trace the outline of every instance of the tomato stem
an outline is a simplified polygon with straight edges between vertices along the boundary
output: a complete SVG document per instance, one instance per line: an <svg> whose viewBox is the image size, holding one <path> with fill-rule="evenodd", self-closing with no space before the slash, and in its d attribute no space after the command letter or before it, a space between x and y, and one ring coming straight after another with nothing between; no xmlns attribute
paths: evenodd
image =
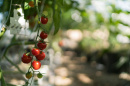
<svg viewBox="0 0 130 86"><path fill-rule="evenodd" d="M31 86L34 76L34 72L33 70L33 75L31 80L31 84L30 84Z"/></svg>
<svg viewBox="0 0 130 86"><path fill-rule="evenodd" d="M30 53L31 52L29 52L25 54L27 55L28 57Z"/></svg>
<svg viewBox="0 0 130 86"><path fill-rule="evenodd" d="M28 71L29 72L32 67L32 65L31 64L29 68Z"/></svg>

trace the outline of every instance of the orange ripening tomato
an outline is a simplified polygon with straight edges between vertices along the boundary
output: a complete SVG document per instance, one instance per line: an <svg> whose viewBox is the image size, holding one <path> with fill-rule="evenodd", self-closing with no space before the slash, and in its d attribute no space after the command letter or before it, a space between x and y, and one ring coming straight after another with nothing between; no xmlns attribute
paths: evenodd
<svg viewBox="0 0 130 86"><path fill-rule="evenodd" d="M30 7L34 7L34 3L35 2L31 1L28 3Z"/></svg>
<svg viewBox="0 0 130 86"><path fill-rule="evenodd" d="M62 40L61 41L60 40L58 44L60 47L64 46L64 44Z"/></svg>

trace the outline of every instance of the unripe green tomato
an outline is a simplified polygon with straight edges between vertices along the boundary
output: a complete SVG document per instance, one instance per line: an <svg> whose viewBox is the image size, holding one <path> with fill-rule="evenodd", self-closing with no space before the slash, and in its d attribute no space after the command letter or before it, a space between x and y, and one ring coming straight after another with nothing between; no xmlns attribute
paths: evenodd
<svg viewBox="0 0 130 86"><path fill-rule="evenodd" d="M44 76L40 73L38 73L37 76L38 78L42 78Z"/></svg>
<svg viewBox="0 0 130 86"><path fill-rule="evenodd" d="M26 78L29 79L32 77L32 73L31 72L27 72L26 74Z"/></svg>

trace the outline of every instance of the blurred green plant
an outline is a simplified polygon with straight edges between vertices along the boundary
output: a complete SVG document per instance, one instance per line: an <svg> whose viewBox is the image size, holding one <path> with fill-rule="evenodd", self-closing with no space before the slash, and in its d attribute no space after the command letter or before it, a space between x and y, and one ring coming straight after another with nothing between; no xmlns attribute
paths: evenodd
<svg viewBox="0 0 130 86"><path fill-rule="evenodd" d="M7 86L4 79L3 74L0 66L0 85L3 86Z"/></svg>

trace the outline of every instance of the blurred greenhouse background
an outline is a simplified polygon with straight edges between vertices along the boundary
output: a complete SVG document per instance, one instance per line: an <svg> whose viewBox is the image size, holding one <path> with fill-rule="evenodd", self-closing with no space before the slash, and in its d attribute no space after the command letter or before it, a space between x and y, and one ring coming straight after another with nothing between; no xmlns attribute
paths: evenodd
<svg viewBox="0 0 130 86"><path fill-rule="evenodd" d="M62 9L62 14L61 25L60 29L56 35L53 35L53 29L49 32L49 36L47 40L49 42L47 48L44 52L48 53L48 58L49 56L51 60L50 65L42 65L41 72L46 73L42 79L37 79L35 76L34 82L32 86L130 86L130 0L65 0ZM21 57L25 50L30 50L34 43L33 41L36 35L36 31L28 30L29 35L16 35L10 34L10 30L7 29L3 36L1 35L4 29L0 28L1 33L0 34L0 65L4 75L5 80L8 84L8 86L21 86L25 84L26 79L22 71L26 72L29 65L21 63ZM52 25L52 9L48 8L52 5L52 0L46 0L45 5L45 10L42 12L47 15L49 20L48 24L44 27L49 29L54 28ZM8 12L0 13L0 27L2 27L3 23L6 19ZM0 8L2 5L4 0L0 0ZM3 57L4 52L6 52L6 56L9 58ZM31 23L32 27L34 27L35 23ZM14 63L10 63L10 61L13 62ZM8 47L8 52L7 50Z"/></svg>

